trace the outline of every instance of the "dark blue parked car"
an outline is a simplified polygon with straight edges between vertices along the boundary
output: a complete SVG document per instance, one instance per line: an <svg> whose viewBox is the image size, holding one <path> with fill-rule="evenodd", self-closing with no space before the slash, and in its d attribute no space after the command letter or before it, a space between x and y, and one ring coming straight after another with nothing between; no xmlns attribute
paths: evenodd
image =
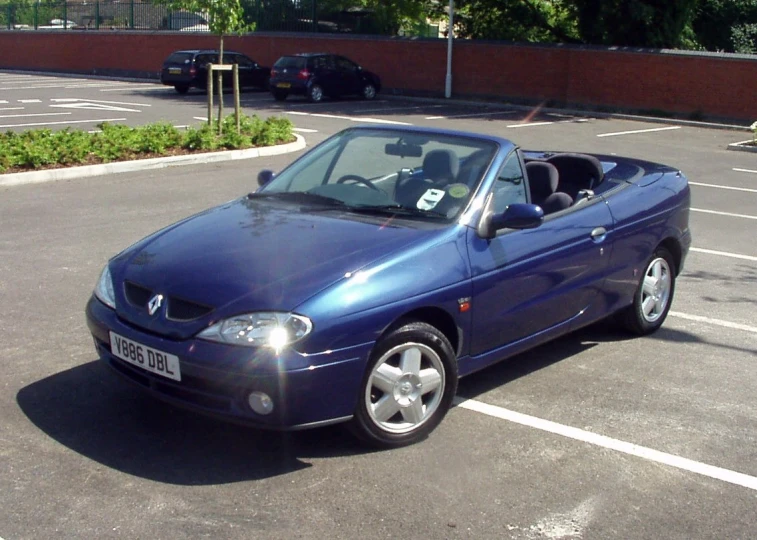
<svg viewBox="0 0 757 540"><path fill-rule="evenodd" d="M291 430L345 421L362 440L384 448L417 442L437 426L450 407L460 377L612 314L630 331L643 335L659 329L666 317L691 239L688 224L690 194L686 177L676 169L638 160L567 153L524 152L508 140L490 136L418 128L356 127L329 138L276 175L262 170L257 191L174 224L129 247L107 263L87 307L87 320L101 358L119 374L167 402L262 427Z"/></svg>
<svg viewBox="0 0 757 540"><path fill-rule="evenodd" d="M382 87L379 76L363 68L351 60L340 55L321 53L304 53L293 55L283 56L276 61L271 71L270 89L276 101L283 101L290 95L302 95L312 102L319 102L326 96L334 98L349 95L357 95L365 99L374 99Z"/></svg>

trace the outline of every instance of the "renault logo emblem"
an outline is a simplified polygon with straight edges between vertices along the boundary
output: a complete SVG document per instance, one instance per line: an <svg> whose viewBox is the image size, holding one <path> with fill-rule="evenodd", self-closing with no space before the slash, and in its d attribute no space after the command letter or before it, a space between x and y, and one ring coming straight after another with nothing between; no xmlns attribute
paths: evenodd
<svg viewBox="0 0 757 540"><path fill-rule="evenodd" d="M148 307L148 312L150 316L154 315L161 306L164 297L160 294L157 294L150 299L147 305Z"/></svg>

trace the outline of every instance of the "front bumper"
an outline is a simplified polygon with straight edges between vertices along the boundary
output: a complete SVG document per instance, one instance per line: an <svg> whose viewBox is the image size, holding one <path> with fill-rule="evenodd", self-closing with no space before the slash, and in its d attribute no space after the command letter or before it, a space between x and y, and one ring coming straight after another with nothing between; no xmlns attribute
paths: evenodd
<svg viewBox="0 0 757 540"><path fill-rule="evenodd" d="M268 349L254 349L214 343L196 339L173 340L149 333L122 321L115 312L92 297L85 308L87 321L99 357L121 376L162 400L184 408L259 427L275 429L299 429L343 421L351 418L357 404L360 386L372 344L365 344L347 349L307 355L289 349L278 354ZM179 382L149 372L115 357L111 352L109 330L147 346L178 356L180 360L181 378ZM272 397L274 404L273 413L266 415L256 414L248 405L247 398L251 391L262 391Z"/></svg>

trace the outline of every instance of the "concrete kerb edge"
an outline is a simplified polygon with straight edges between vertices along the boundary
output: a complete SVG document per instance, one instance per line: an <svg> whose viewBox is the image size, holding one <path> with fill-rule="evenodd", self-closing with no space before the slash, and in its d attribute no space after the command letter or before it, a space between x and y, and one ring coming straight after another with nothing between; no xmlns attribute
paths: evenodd
<svg viewBox="0 0 757 540"><path fill-rule="evenodd" d="M727 148L729 150L739 151L746 152L757 153L757 147L754 143L754 140L746 140L748 141L743 141L729 144Z"/></svg>
<svg viewBox="0 0 757 540"><path fill-rule="evenodd" d="M637 115L626 113L620 113L602 112L578 109L544 107L539 110L547 113L566 114L581 117L610 118L640 121L663 124L706 128L723 130L750 131L748 126L701 121ZM504 109L515 109L525 111L532 111L538 106L533 106L503 102L477 101L454 98L440 98L411 96L388 94L381 94L381 98L396 100L426 102L485 107L494 107Z"/></svg>
<svg viewBox="0 0 757 540"><path fill-rule="evenodd" d="M305 138L298 134L294 134L297 140L291 143L267 147L205 153L109 163L103 164L16 173L0 175L0 187L6 187L29 184L73 179L136 171L160 169L169 167L220 162L278 155L299 151L306 147Z"/></svg>

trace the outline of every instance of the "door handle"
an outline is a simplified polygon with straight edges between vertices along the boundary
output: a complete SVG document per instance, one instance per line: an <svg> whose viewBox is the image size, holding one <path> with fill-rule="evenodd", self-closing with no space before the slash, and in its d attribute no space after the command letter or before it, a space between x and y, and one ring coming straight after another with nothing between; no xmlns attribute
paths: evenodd
<svg viewBox="0 0 757 540"><path fill-rule="evenodd" d="M607 234L607 230L603 227L598 227L593 229L590 235L594 242L602 242L606 238Z"/></svg>

